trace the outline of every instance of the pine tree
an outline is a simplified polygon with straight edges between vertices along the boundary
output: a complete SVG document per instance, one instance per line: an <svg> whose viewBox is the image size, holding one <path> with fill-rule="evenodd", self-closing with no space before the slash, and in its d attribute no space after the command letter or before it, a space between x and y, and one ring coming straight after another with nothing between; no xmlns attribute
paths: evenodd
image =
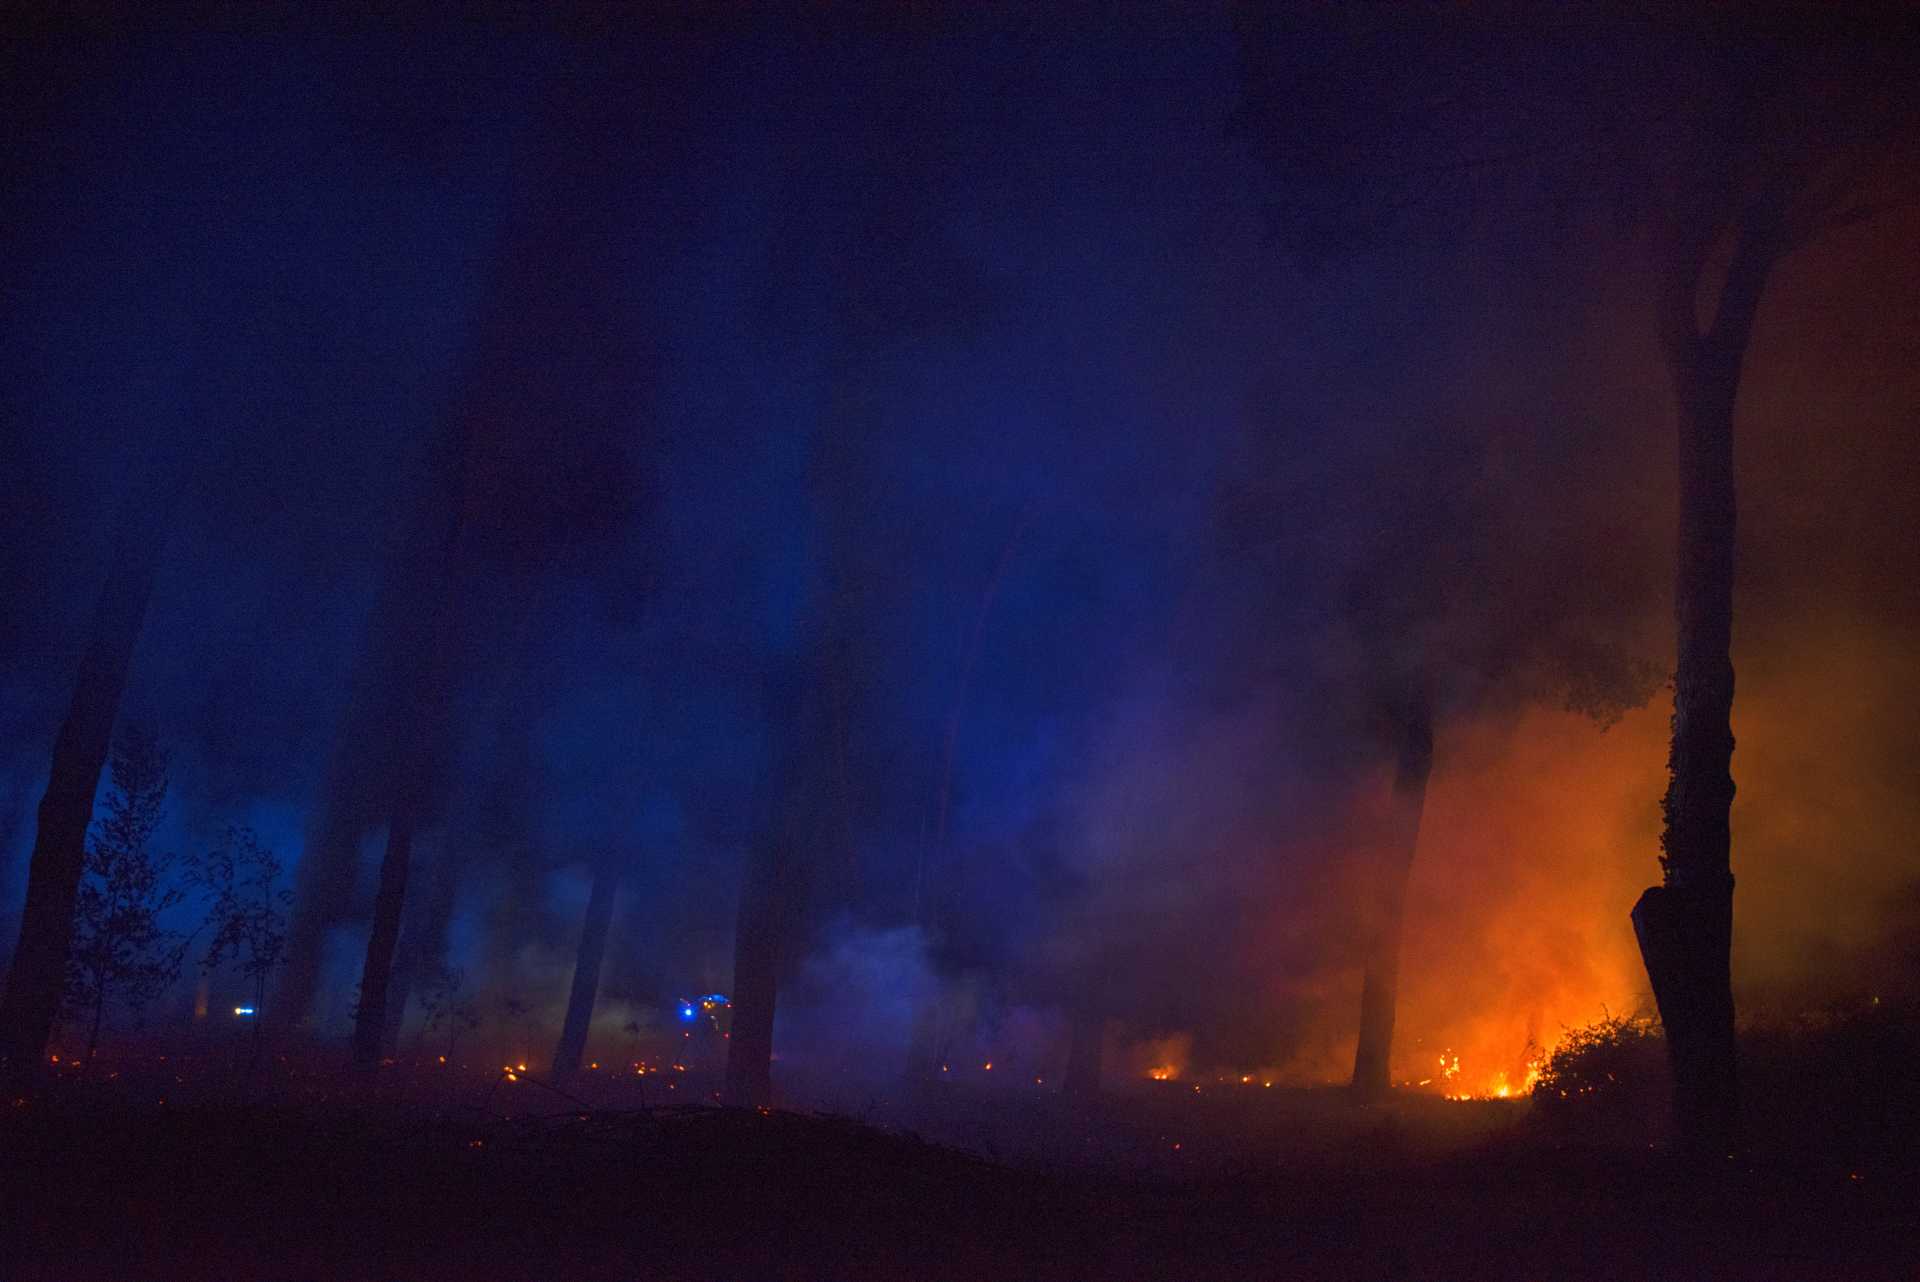
<svg viewBox="0 0 1920 1282"><path fill-rule="evenodd" d="M279 885L283 865L251 828L229 825L220 844L198 860L192 877L210 899L207 921L214 933L201 967L209 971L231 958L251 985L253 1016L249 1070L258 1059L267 977L285 960L291 891Z"/></svg>
<svg viewBox="0 0 1920 1282"><path fill-rule="evenodd" d="M90 832L75 906L73 944L68 963L66 990L69 1006L89 1019L86 1063L94 1058L106 1008L111 1001L137 1012L178 978L187 940L161 926L160 917L181 899L181 889L168 883L174 857L152 849L152 840L163 814L168 781L168 757L148 730L134 726L123 731L111 753L111 788L105 800L105 815Z"/></svg>

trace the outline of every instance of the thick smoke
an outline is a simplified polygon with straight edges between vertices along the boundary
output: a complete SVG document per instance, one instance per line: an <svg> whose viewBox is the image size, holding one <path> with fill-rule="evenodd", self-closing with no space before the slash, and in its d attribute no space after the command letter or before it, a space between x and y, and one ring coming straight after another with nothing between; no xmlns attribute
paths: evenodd
<svg viewBox="0 0 1920 1282"><path fill-rule="evenodd" d="M1393 759L1380 714L1417 676L1431 694L1435 756L1408 898L1395 1078L1425 1080L1444 1051L1484 1088L1571 1026L1647 1004L1626 910L1654 876L1665 751L1673 510L1670 405L1640 252L1580 225L1386 249L1309 271L1267 242L1235 135L1232 33L1222 24L1136 17L1102 32L1043 17L1016 31L952 21L786 38L679 29L629 49L550 31L528 47L495 32L403 54L338 41L300 49L214 43L77 58L32 102L46 128L10 166L4 468L21 500L1 510L0 914L16 911L47 757L107 554L110 512L149 436L194 440L202 472L169 544L128 700L176 752L169 842L195 849L228 821L251 823L294 865L319 1038L344 1031L385 819L401 624L444 573L460 600L401 964L412 990L401 1050L446 1038L421 1026L436 967L457 968L490 1047L544 1059L565 999L592 861L612 856L624 871L590 1053L620 1055L660 1032L679 998L729 990L735 906L773 762L793 757L839 782L834 837L820 843L777 1042L782 1071L843 1102L903 1067L918 1009L937 1006L950 1068L1046 1085L1063 1070L1073 1005L1092 999L1108 1022L1110 1076L1231 1073L1321 1083L1351 1071L1358 1001L1361 868L1381 836ZM1877 991L1914 956L1915 702L1915 272L1911 215L1837 236L1785 265L1764 307L1741 403L1736 976L1757 1008ZM797 746L763 716L764 683L833 617L834 730ZM467 468L458 563L419 563L454 453Z"/></svg>

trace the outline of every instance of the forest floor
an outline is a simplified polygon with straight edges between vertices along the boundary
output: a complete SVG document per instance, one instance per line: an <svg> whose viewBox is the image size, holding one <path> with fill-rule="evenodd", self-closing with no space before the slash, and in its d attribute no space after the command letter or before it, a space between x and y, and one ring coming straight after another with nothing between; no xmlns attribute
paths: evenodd
<svg viewBox="0 0 1920 1282"><path fill-rule="evenodd" d="M1862 1171L1815 1154L1771 1152L1699 1168L1623 1132L1577 1143L1538 1124L1523 1101L1454 1102L1412 1094L1363 1108L1335 1090L1153 1088L1079 1106L1051 1092L955 1087L872 1108L894 1124L796 1111L724 1110L700 1100L710 1083L684 1076L640 1105L633 1083L577 1086L571 1100L525 1078L417 1079L394 1073L373 1091L321 1074L240 1095L228 1081L177 1063L83 1083L70 1078L0 1113L0 1275L12 1282L196 1279L346 1282L427 1279L741 1279L1684 1278L1920 1278L1920 1180L1911 1161Z"/></svg>

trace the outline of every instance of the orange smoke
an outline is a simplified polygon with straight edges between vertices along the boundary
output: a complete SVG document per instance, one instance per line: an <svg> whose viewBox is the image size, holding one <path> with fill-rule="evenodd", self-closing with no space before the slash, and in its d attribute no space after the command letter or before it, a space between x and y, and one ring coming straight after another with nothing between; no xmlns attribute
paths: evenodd
<svg viewBox="0 0 1920 1282"><path fill-rule="evenodd" d="M1449 723L1439 737L1407 902L1395 1060L1396 1081L1437 1080L1443 1054L1456 1067L1445 1084L1449 1093L1498 1096L1522 1091L1533 1063L1569 1029L1647 1005L1647 988L1627 914L1640 890L1655 881L1668 716L1658 705L1632 714L1604 733L1578 716L1536 709L1514 721Z"/></svg>
<svg viewBox="0 0 1920 1282"><path fill-rule="evenodd" d="M1515 720L1454 722L1442 727L1407 901L1394 1079L1440 1089L1441 1056L1458 1057L1459 1073L1446 1092L1492 1096L1522 1093L1533 1064L1570 1029L1612 1014L1653 1013L1651 997L1627 915L1642 888L1658 882L1659 799L1664 790L1669 703L1665 694L1604 733L1576 716L1536 709ZM1920 823L1920 800L1896 765L1915 737L1907 713L1915 691L1906 641L1849 615L1795 619L1738 654L1733 861L1736 876L1735 985L1746 1011L1765 1010L1777 1000L1810 1003L1890 980L1884 959L1901 944L1887 907L1915 878L1908 843L1890 839Z"/></svg>

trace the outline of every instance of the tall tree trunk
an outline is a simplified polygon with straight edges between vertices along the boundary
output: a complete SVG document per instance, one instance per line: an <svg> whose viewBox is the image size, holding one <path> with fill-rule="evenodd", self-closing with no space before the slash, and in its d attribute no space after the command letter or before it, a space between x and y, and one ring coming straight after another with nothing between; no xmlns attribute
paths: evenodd
<svg viewBox="0 0 1920 1282"><path fill-rule="evenodd" d="M617 860L604 856L597 864L579 944L567 1010L554 1054L551 1073L557 1081L578 1073L594 1009L616 894L619 868Z"/></svg>
<svg viewBox="0 0 1920 1282"><path fill-rule="evenodd" d="M777 901L778 863L782 857L777 836L763 835L756 843L749 865L737 915L731 1018L724 1085L724 1102L734 1107L767 1107L772 1103L771 1062L780 965L785 949L785 922Z"/></svg>
<svg viewBox="0 0 1920 1282"><path fill-rule="evenodd" d="M1031 501L1022 510L985 585L973 617L943 741L930 840L922 842L916 862L914 888L914 914L929 961L937 964L952 942L961 884L960 872L949 858L947 838L957 745L971 681L981 653L985 626L997 592L1034 516L1036 508ZM939 1078L940 1039L944 1025L940 987L936 984L919 1003L910 1031L905 1070L908 1080L930 1081Z"/></svg>
<svg viewBox="0 0 1920 1282"><path fill-rule="evenodd" d="M822 834L838 805L830 791L831 760L823 760L822 746L831 740L829 663L836 651L829 631L804 656L778 662L767 677L761 700L774 747L758 802L761 817L750 845L736 919L732 1006L723 1099L732 1106L765 1107L772 1103L771 1068L776 1002L784 972L798 950Z"/></svg>
<svg viewBox="0 0 1920 1282"><path fill-rule="evenodd" d="M382 1059L396 1059L408 1004L417 974L417 949L410 941L412 935L419 933L418 913L403 913L403 923L396 943L386 996L386 1007L380 1042ZM409 905L418 899L417 891Z"/></svg>
<svg viewBox="0 0 1920 1282"><path fill-rule="evenodd" d="M415 829L430 794L435 752L442 733L451 658L449 624L455 605L460 542L466 526L467 460L474 443L470 421L456 430L441 529L417 569L427 595L425 607L402 636L395 697L398 733L393 755L392 810L362 974L351 1061L357 1070L378 1068L388 1023L387 996L404 907Z"/></svg>
<svg viewBox="0 0 1920 1282"><path fill-rule="evenodd" d="M1359 1033L1352 1084L1356 1093L1372 1096L1390 1089L1390 1061L1395 1020L1405 896L1418 838L1434 750L1429 698L1423 692L1397 716L1400 739L1386 846L1376 861L1367 913L1364 922L1364 974Z"/></svg>
<svg viewBox="0 0 1920 1282"><path fill-rule="evenodd" d="M352 1067L371 1072L379 1067L385 1039L388 989L410 867L413 828L412 807L404 801L395 810L384 853L364 962L352 1051Z"/></svg>
<svg viewBox="0 0 1920 1282"><path fill-rule="evenodd" d="M323 801L322 819L295 871L295 902L288 928L286 959L277 978L274 1017L277 1030L292 1030L312 1013L329 934L352 915L354 872L363 832L344 804L331 795ZM328 783L329 795L346 786L337 781ZM333 771L334 779L345 773L337 763Z"/></svg>
<svg viewBox="0 0 1920 1282"><path fill-rule="evenodd" d="M446 839L427 860L425 896L416 891L409 898L395 955L389 989L384 1053L388 1058L397 1055L407 1003L427 964L445 956L446 935L455 896L454 871Z"/></svg>
<svg viewBox="0 0 1920 1282"><path fill-rule="evenodd" d="M359 916L357 886L363 837L385 825L391 838L401 790L411 786L427 757L427 728L421 724L431 703L421 685L435 670L439 617L447 610L462 513L464 467L471 427L457 421L428 457L426 481L404 541L402 556L391 566L368 622L368 636L324 791L319 824L295 872L295 907L288 929L287 958L277 982L276 1018L279 1028L293 1029L312 1013L330 935Z"/></svg>
<svg viewBox="0 0 1920 1282"><path fill-rule="evenodd" d="M11 1088L24 1088L38 1076L63 996L72 943L74 910L84 866L85 842L99 780L158 567L180 474L171 472L140 483L120 513L111 563L67 714L54 744L49 779L40 806L17 942L0 1005L0 1068Z"/></svg>
<svg viewBox="0 0 1920 1282"><path fill-rule="evenodd" d="M736 919L732 1005L723 1098L732 1107L766 1107L772 1103L771 1070L776 1004L783 972L797 946L798 921L808 889L800 846L810 828L799 819L812 799L792 763L777 775L782 785L771 820L756 838L750 854ZM799 738L802 728L797 719L786 722L786 734Z"/></svg>
<svg viewBox="0 0 1920 1282"><path fill-rule="evenodd" d="M1734 678L1731 654L1736 515L1733 414L1752 325L1772 265L1781 251L1786 189L1780 185L1763 192L1740 221L1734 251L1709 331L1697 332L1696 295L1704 252L1675 272L1669 292L1666 332L1678 401L1679 531L1675 592L1676 650L1675 698L1662 840L1664 884L1645 891L1630 915L1665 1030L1673 1077L1676 1125L1683 1145L1697 1152L1724 1153L1734 1145L1737 1131L1737 1071L1731 974L1733 879L1730 856L1730 814L1735 788L1731 773Z"/></svg>

